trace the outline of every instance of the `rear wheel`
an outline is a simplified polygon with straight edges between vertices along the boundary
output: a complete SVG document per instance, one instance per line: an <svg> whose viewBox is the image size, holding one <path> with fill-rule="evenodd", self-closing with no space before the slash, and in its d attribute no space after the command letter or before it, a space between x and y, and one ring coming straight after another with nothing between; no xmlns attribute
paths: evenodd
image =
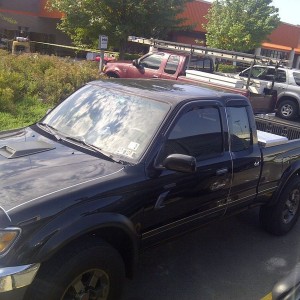
<svg viewBox="0 0 300 300"><path fill-rule="evenodd" d="M277 235L281 235L285 234L290 231L295 224L298 218L300 209L300 178L297 176L290 180L290 181L283 190L279 197L278 202L274 205L269 207L267 206L262 206L260 210L260 222L263 228L267 231L273 234Z"/></svg>
<svg viewBox="0 0 300 300"><path fill-rule="evenodd" d="M118 252L108 244L101 241L90 243L83 243L77 246L70 247L60 253L49 261L43 264L35 279L29 289L25 299L36 300L106 300L115 300L120 298L124 278L125 278L124 264Z"/></svg>
<svg viewBox="0 0 300 300"><path fill-rule="evenodd" d="M291 100L283 100L279 105L278 110L276 114L279 117L288 120L292 120L298 117L298 105L295 101Z"/></svg>

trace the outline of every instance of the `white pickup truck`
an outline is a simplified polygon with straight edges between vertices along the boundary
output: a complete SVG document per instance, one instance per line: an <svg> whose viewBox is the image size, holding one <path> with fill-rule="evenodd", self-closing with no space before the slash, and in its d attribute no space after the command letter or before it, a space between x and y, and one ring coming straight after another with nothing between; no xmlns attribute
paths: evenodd
<svg viewBox="0 0 300 300"><path fill-rule="evenodd" d="M297 119L300 115L300 70L296 69L282 68L280 67L276 70L275 66L253 65L250 77L250 85L258 81L268 82L271 87L273 79L275 75L275 77L273 89L277 91L276 115L283 119L290 120ZM251 68L247 68L239 74L239 78L244 80L245 83L248 79Z"/></svg>

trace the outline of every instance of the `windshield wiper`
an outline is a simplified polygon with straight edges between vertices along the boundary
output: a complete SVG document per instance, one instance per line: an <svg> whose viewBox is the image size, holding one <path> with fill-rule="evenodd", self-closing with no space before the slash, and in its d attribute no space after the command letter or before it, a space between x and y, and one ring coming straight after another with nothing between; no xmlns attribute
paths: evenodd
<svg viewBox="0 0 300 300"><path fill-rule="evenodd" d="M106 153L100 148L93 145L85 141L85 139L83 137L79 138L80 137L75 137L67 136L66 139L73 141L74 141L81 144L98 153L99 153L110 160L114 162L119 162L119 161L112 158L112 155L110 155Z"/></svg>
<svg viewBox="0 0 300 300"><path fill-rule="evenodd" d="M40 122L36 123L40 126L45 127L49 133L55 137L57 141L60 141L62 139L57 133L57 129L56 129L50 125L46 123Z"/></svg>

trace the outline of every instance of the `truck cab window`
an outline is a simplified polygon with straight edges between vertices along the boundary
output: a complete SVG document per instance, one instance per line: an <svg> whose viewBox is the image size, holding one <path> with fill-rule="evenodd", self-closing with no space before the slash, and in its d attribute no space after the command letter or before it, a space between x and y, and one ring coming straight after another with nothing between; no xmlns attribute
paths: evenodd
<svg viewBox="0 0 300 300"><path fill-rule="evenodd" d="M227 107L227 111L229 123L230 143L232 152L236 152L245 150L249 149L252 143L251 137L251 133L248 116L247 112L246 107Z"/></svg>
<svg viewBox="0 0 300 300"><path fill-rule="evenodd" d="M199 160L219 156L223 151L223 138L220 119L219 111L217 108L209 107L199 108L188 111L180 117L174 125L163 148L159 161L162 162L164 158L171 154L183 154L192 156Z"/></svg>
<svg viewBox="0 0 300 300"><path fill-rule="evenodd" d="M167 62L166 66L164 70L165 73L170 74L175 74L177 70L179 64L180 58L178 55L170 55L170 56Z"/></svg>
<svg viewBox="0 0 300 300"><path fill-rule="evenodd" d="M196 70L205 72L209 72L209 73L213 72L214 67L213 64L212 59L207 57L193 56L192 56L187 67L187 69L192 70Z"/></svg>
<svg viewBox="0 0 300 300"><path fill-rule="evenodd" d="M145 68L148 68L158 70L160 67L162 61L164 57L164 54L162 53L153 53L141 60L140 61L140 65Z"/></svg>

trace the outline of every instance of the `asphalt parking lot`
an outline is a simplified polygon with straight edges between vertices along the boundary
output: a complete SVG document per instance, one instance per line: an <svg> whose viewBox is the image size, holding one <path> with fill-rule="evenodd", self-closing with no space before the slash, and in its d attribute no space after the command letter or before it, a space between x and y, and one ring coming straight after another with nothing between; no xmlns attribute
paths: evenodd
<svg viewBox="0 0 300 300"><path fill-rule="evenodd" d="M127 280L123 300L210 300L214 299L229 300L256 300L261 299L271 291L274 284L289 272L300 259L300 219L294 229L288 235L281 237L272 236L260 229L258 221L258 209L254 209L210 225L153 248L146 250L141 256L137 272L133 280Z"/></svg>

